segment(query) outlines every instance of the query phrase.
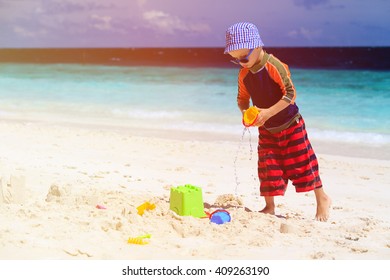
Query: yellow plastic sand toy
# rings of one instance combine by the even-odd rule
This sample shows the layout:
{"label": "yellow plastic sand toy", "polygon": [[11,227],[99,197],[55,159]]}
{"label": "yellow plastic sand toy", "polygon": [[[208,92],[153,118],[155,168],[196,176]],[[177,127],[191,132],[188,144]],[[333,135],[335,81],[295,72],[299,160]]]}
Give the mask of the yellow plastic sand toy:
{"label": "yellow plastic sand toy", "polygon": [[243,124],[245,127],[249,127],[253,125],[256,121],[258,116],[259,110],[257,107],[253,106],[250,106],[245,112],[243,118]]}
{"label": "yellow plastic sand toy", "polygon": [[145,245],[149,243],[146,239],[150,239],[151,235],[152,234],[146,234],[146,235],[135,237],[129,237],[129,238],[127,242],[128,244]]}
{"label": "yellow plastic sand toy", "polygon": [[155,204],[147,202],[146,202],[141,205],[137,207],[138,213],[138,214],[142,216],[144,214],[145,210],[152,210],[156,208]]}

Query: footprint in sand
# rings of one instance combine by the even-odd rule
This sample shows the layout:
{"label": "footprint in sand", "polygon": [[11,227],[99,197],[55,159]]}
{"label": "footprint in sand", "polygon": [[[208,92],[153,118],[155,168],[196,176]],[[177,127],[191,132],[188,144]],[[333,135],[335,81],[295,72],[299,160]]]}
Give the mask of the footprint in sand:
{"label": "footprint in sand", "polygon": [[356,248],[350,248],[352,252],[357,253],[361,253],[359,254],[363,253],[367,253],[368,251],[368,249],[362,248],[358,248],[354,247]]}
{"label": "footprint in sand", "polygon": [[281,223],[280,228],[280,232],[283,233],[296,233],[298,232],[298,228],[295,226],[291,224],[283,223]]}
{"label": "footprint in sand", "polygon": [[20,175],[17,176],[11,175],[9,180],[5,180],[5,178],[4,177],[0,177],[0,204],[3,203],[22,203],[24,202],[26,198],[25,177]]}
{"label": "footprint in sand", "polygon": [[72,250],[63,249],[64,252],[69,255],[75,257],[81,255],[83,255],[88,257],[92,257],[94,256],[88,253],[89,252],[84,252],[79,249],[75,250],[74,249],[72,253]]}

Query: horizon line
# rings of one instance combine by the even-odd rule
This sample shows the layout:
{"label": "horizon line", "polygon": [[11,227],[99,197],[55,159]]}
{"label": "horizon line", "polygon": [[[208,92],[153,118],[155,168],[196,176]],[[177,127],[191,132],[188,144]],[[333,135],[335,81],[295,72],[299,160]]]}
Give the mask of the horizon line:
{"label": "horizon line", "polygon": [[[29,49],[220,49],[224,49],[224,46],[204,47],[198,47],[194,46],[190,47],[175,47],[170,47],[0,47],[0,50],[13,50],[18,49],[16,50]],[[390,48],[390,46],[370,46],[365,46],[263,46],[264,49],[271,48],[279,48],[277,49],[284,48]]]}

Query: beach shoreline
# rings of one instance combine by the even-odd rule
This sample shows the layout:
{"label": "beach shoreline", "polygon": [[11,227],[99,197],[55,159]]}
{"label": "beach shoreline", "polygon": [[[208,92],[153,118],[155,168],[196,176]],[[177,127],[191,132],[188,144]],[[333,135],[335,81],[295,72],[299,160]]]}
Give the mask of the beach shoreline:
{"label": "beach shoreline", "polygon": [[[44,115],[40,117],[34,116],[33,118],[13,117],[3,117],[3,122],[18,125],[30,124],[33,125],[73,127],[82,129],[103,130],[110,131],[116,133],[124,133],[133,136],[159,138],[165,139],[189,141],[218,142],[241,143],[247,143],[251,142],[253,147],[257,150],[258,133],[257,128],[251,127],[244,131],[244,127],[229,132],[223,131],[206,131],[190,129],[182,129],[183,125],[176,128],[158,127],[158,125],[150,126],[144,125],[139,121],[131,123],[129,122],[121,122],[117,119],[115,122],[105,119],[97,120],[93,118],[88,119],[55,117],[48,115]],[[357,143],[343,142],[335,140],[323,140],[313,136],[311,132],[311,128],[306,128],[308,132],[308,136],[316,153],[323,154],[359,158],[385,160],[390,160],[390,144]]]}
{"label": "beach shoreline", "polygon": [[[0,218],[2,225],[0,232],[0,259],[234,259],[390,259],[390,220],[387,215],[390,205],[389,160],[333,155],[320,152],[327,150],[318,143],[313,143],[320,163],[320,172],[326,192],[333,198],[330,220],[326,224],[314,221],[315,201],[313,192],[298,195],[290,184],[284,197],[277,197],[277,217],[258,213],[264,203],[258,194],[256,136],[252,134],[252,151],[246,134],[242,143],[240,134],[233,136],[208,133],[157,130],[99,125],[13,120],[1,120],[0,125],[1,140],[0,159],[3,198],[0,202]],[[212,209],[225,208],[232,214],[232,222],[222,225],[211,224],[208,220],[175,215],[169,208],[169,189],[183,184],[191,184],[202,188],[204,202]],[[238,197],[243,201],[242,205],[220,205],[215,202],[222,195]],[[127,243],[127,238],[151,233],[150,243],[142,246]],[[140,217],[135,208],[146,201],[154,202],[157,208]],[[97,209],[96,205],[104,205],[106,209]]]}

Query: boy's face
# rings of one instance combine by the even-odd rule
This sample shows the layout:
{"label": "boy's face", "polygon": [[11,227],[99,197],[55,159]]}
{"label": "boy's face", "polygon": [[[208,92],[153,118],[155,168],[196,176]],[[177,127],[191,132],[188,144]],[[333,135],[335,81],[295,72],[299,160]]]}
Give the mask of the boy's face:
{"label": "boy's face", "polygon": [[260,47],[255,49],[241,49],[229,52],[229,54],[234,60],[232,61],[240,65],[245,68],[250,68],[254,66],[257,62],[259,57],[259,51]]}

